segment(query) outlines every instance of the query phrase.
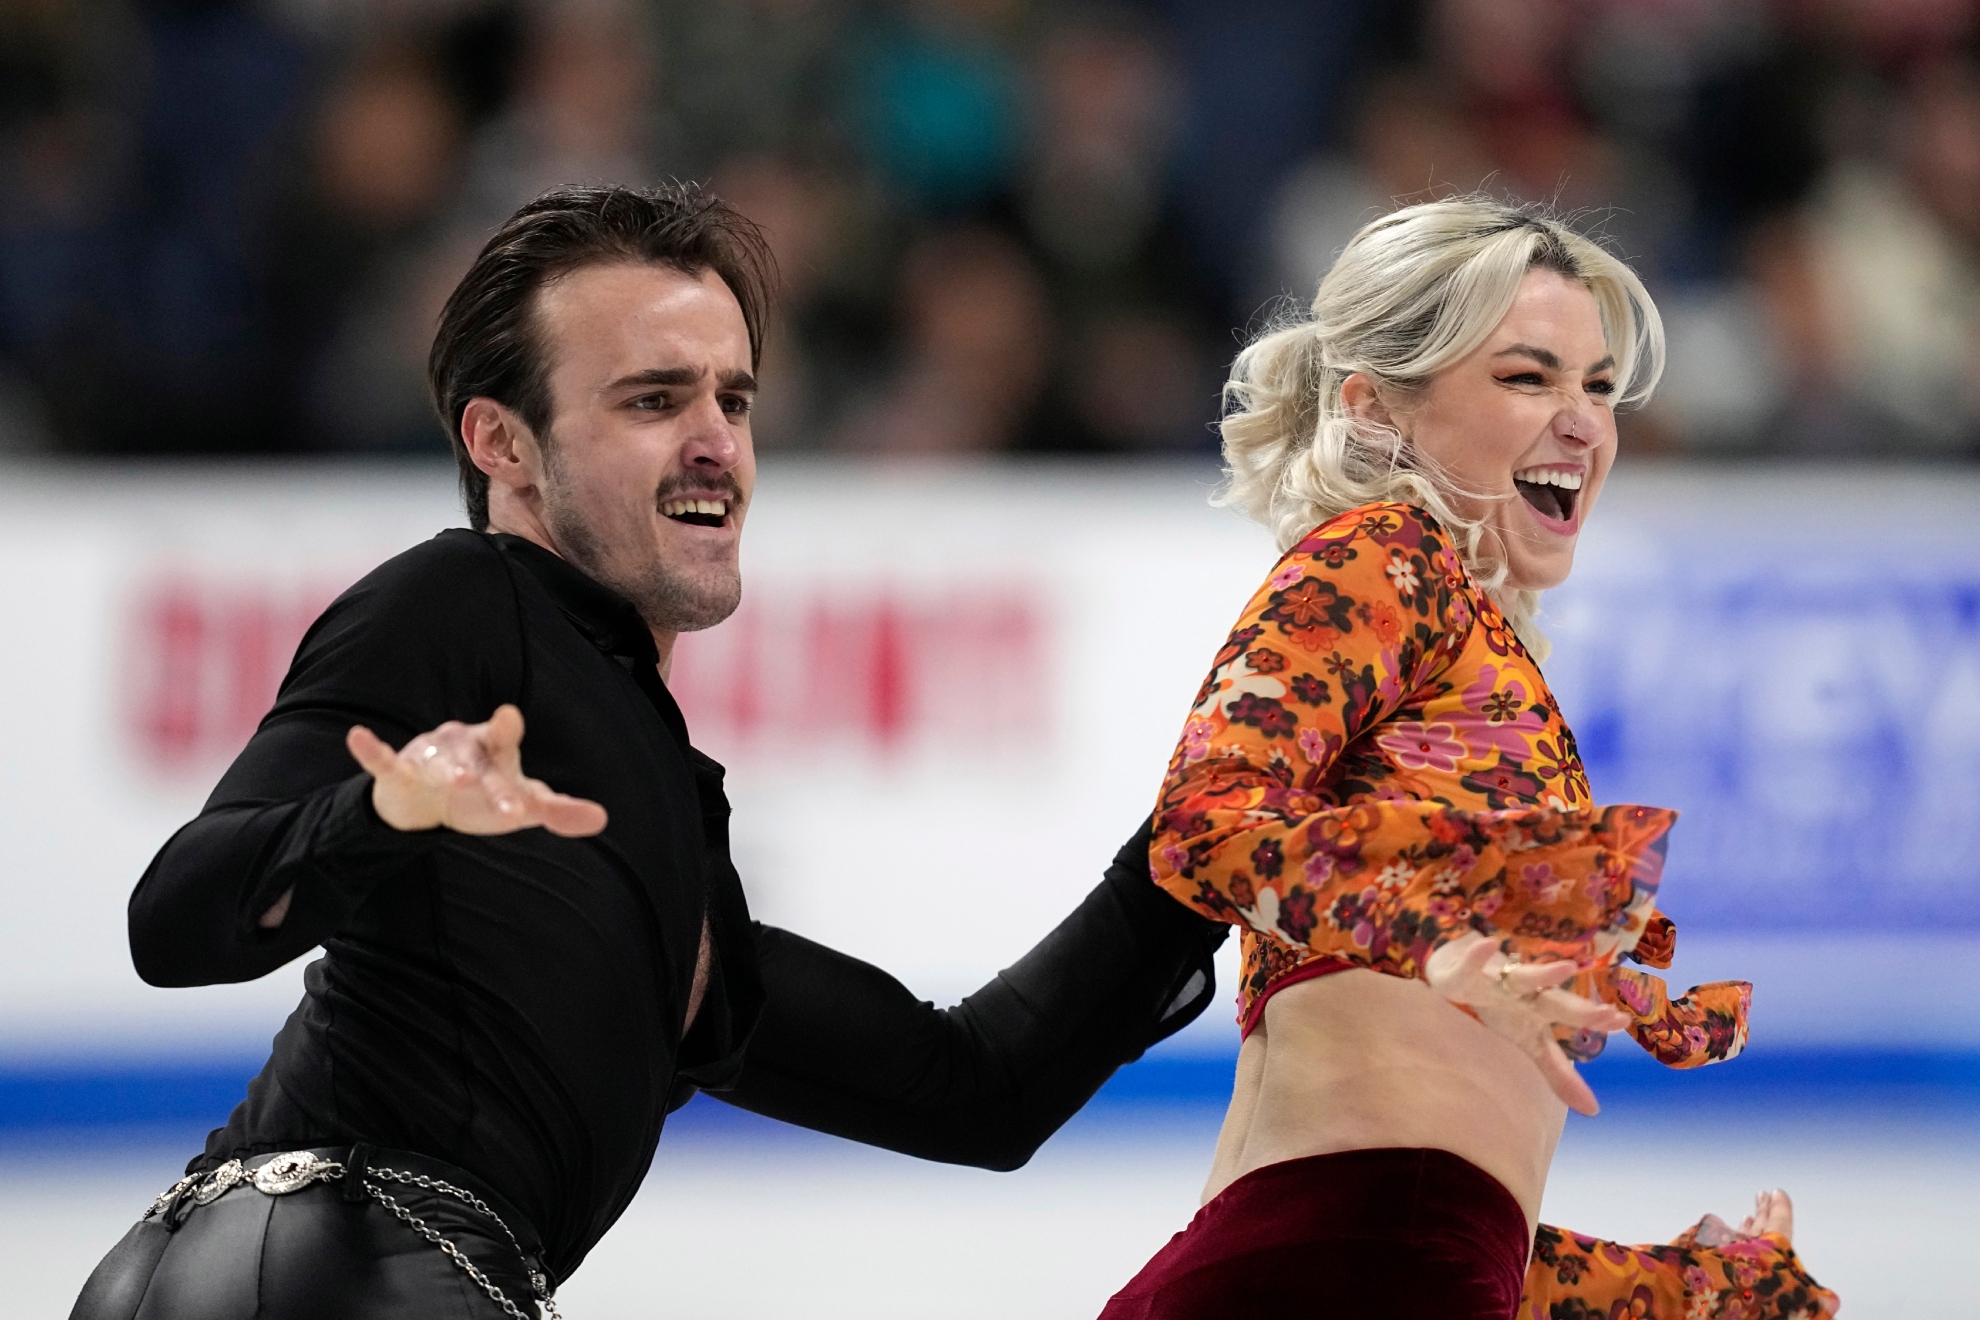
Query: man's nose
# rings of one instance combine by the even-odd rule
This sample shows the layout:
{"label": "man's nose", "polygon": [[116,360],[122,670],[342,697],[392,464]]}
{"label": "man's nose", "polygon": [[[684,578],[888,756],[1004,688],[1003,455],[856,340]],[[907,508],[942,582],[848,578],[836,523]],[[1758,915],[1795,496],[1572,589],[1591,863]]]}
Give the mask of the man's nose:
{"label": "man's nose", "polygon": [[687,432],[683,441],[682,461],[694,469],[705,472],[728,472],[740,462],[742,450],[738,429],[718,398],[708,397],[697,401],[687,417]]}

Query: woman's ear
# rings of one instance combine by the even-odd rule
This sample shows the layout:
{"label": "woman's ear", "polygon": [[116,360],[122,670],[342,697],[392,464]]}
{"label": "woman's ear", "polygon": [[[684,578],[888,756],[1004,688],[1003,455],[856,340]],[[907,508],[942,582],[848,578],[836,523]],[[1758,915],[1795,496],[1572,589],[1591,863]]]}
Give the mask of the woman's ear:
{"label": "woman's ear", "polygon": [[1341,388],[1342,404],[1351,418],[1389,430],[1400,430],[1380,394],[1375,379],[1366,372],[1353,372],[1343,382]]}

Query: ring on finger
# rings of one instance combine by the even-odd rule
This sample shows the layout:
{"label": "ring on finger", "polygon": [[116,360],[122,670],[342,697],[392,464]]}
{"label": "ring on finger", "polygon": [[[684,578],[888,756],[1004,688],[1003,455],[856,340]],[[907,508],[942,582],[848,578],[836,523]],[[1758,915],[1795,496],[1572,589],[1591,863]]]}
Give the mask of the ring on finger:
{"label": "ring on finger", "polygon": [[1512,997],[1522,999],[1532,999],[1539,991],[1523,993],[1516,991],[1509,979],[1512,971],[1520,965],[1516,956],[1509,955],[1498,971],[1496,977],[1496,983],[1499,991]]}

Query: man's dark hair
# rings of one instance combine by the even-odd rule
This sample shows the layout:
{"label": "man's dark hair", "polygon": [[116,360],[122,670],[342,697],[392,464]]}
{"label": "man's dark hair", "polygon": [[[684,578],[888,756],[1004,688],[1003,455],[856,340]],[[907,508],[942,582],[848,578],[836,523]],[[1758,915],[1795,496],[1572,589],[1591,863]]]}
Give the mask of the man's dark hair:
{"label": "man's dark hair", "polygon": [[695,276],[712,270],[735,294],[748,330],[752,371],[757,367],[776,278],[774,260],[758,226],[697,184],[675,182],[653,187],[565,187],[545,193],[516,212],[486,244],[443,308],[427,366],[430,390],[457,459],[465,508],[473,528],[485,530],[489,517],[489,480],[468,455],[460,429],[464,405],[474,397],[488,397],[511,408],[541,440],[547,440],[551,415],[546,349],[535,327],[536,294],[546,284],[584,266],[622,262],[659,264]]}

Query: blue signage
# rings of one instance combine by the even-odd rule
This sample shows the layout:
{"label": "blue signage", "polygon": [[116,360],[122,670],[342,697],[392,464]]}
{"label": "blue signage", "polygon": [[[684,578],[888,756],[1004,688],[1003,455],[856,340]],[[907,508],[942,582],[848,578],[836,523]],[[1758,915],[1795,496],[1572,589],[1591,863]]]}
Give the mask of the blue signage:
{"label": "blue signage", "polygon": [[1631,801],[1679,808],[1664,892],[1667,911],[1687,929],[1751,935],[1815,930],[1980,931],[1980,499],[1966,507],[1941,500],[1915,514],[1874,517],[1810,499],[1799,518],[1772,517],[1765,528],[1687,514],[1668,522],[1633,511],[1607,537],[1591,525],[1582,570],[1547,599],[1542,623],[1557,649],[1545,668],[1579,741],[1598,802]]}

